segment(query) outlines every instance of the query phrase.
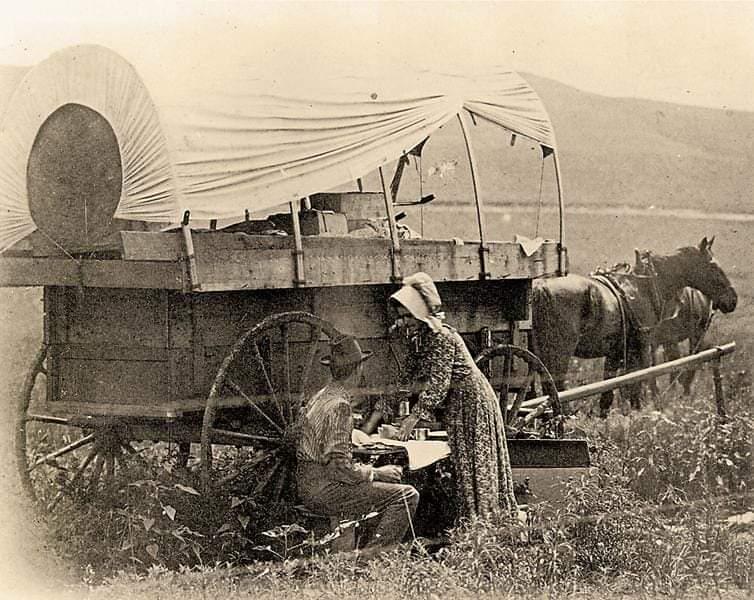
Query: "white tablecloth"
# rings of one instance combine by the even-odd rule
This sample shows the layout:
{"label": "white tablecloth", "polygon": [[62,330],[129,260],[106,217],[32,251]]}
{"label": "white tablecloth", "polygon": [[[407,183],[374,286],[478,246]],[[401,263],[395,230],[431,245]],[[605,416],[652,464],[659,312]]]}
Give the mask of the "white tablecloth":
{"label": "white tablecloth", "polygon": [[425,441],[401,441],[383,438],[376,434],[369,435],[358,429],[353,429],[352,442],[358,446],[363,446],[378,443],[391,446],[397,446],[406,448],[409,460],[409,470],[417,470],[428,466],[449,456],[450,454],[450,447],[446,441],[427,440]]}

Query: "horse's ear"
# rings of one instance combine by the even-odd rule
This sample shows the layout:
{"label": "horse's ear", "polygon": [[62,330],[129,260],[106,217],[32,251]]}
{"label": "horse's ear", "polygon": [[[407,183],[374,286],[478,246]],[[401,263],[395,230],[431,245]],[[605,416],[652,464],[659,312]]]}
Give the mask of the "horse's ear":
{"label": "horse's ear", "polygon": [[714,240],[714,235],[709,241],[706,236],[701,240],[699,246],[699,250],[704,253],[711,253],[711,247]]}
{"label": "horse's ear", "polygon": [[634,248],[635,260],[635,264],[638,265],[642,262],[641,253],[639,249],[638,248]]}

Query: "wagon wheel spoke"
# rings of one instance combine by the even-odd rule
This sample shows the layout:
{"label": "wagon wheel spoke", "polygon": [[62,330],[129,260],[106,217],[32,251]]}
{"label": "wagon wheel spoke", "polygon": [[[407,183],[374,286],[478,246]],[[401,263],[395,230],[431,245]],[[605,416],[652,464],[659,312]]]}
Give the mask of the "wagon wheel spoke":
{"label": "wagon wheel spoke", "polygon": [[292,410],[292,398],[291,381],[290,362],[291,358],[290,351],[290,332],[288,322],[283,322],[280,327],[280,333],[283,359],[282,364],[283,373],[282,377],[282,381],[284,389],[284,402],[286,423],[292,422],[296,415]]}
{"label": "wagon wheel spoke", "polygon": [[93,468],[89,478],[88,493],[91,495],[95,494],[98,489],[102,472],[105,464],[105,452],[99,451],[95,459]]}
{"label": "wagon wheel spoke", "polygon": [[244,398],[251,408],[252,408],[270,424],[274,429],[280,433],[284,430],[266,413],[259,407],[257,403],[244,392],[234,381],[229,379],[227,382],[228,386]]}
{"label": "wagon wheel spoke", "polygon": [[218,480],[216,485],[220,488],[224,487],[234,480],[240,477],[244,477],[248,474],[253,474],[260,465],[265,462],[278,455],[279,451],[277,449],[273,450],[260,450],[256,456],[250,460],[243,463],[238,470],[227,474]]}
{"label": "wagon wheel spoke", "polygon": [[282,441],[283,437],[271,437],[267,435],[262,435],[242,433],[236,431],[219,428],[212,428],[213,440],[219,443],[224,443],[227,445],[242,446],[247,445],[257,447],[273,446],[278,447]]}
{"label": "wagon wheel spoke", "polygon": [[278,398],[275,389],[271,380],[257,343],[254,339],[252,342],[252,346],[254,354],[254,358],[262,371],[267,390],[272,398],[273,401],[283,425],[285,425],[286,421]]}
{"label": "wagon wheel spoke", "polygon": [[57,458],[65,455],[93,442],[95,437],[94,434],[89,434],[72,443],[65,446],[38,459],[28,468],[28,472],[30,472],[36,468],[43,464],[50,464]]}
{"label": "wagon wheel spoke", "polygon": [[137,452],[130,442],[120,440],[120,446],[121,450],[125,450],[127,454],[135,455]]}
{"label": "wagon wheel spoke", "polygon": [[78,467],[72,479],[68,482],[64,484],[53,499],[49,506],[49,510],[54,510],[54,509],[69,489],[73,489],[78,482],[82,477],[86,469],[93,460],[97,457],[98,453],[97,449],[93,448],[88,455],[83,458]]}
{"label": "wagon wheel spoke", "polygon": [[[241,334],[220,366],[213,381],[204,412],[201,435],[200,466],[202,485],[207,493],[213,481],[224,482],[225,478],[221,471],[235,460],[248,460],[248,451],[272,446],[283,447],[286,457],[290,454],[290,446],[295,437],[295,423],[300,406],[314,387],[324,385],[329,378],[329,371],[319,363],[327,342],[341,335],[331,324],[308,313],[295,311],[269,316]],[[286,458],[272,470],[275,481],[264,485],[264,492],[283,493],[291,468],[290,461]],[[219,466],[217,476],[213,473],[213,463]],[[269,464],[258,464],[259,469],[266,470]]]}
{"label": "wagon wheel spoke", "polygon": [[273,490],[271,494],[271,501],[276,504],[281,500],[282,493],[286,486],[290,477],[292,474],[289,469],[289,465],[283,465],[281,460],[280,473],[275,481]]}
{"label": "wagon wheel spoke", "polygon": [[191,444],[187,442],[182,442],[178,444],[178,448],[175,457],[174,463],[176,467],[182,468],[186,468],[191,454]]}
{"label": "wagon wheel spoke", "polygon": [[[510,417],[508,410],[508,398],[513,365],[513,361],[512,352],[509,346],[506,346],[503,353],[503,378],[502,383],[498,397],[504,421],[509,423]],[[489,366],[487,369],[488,373],[492,374],[492,370]],[[491,364],[493,360],[488,360],[487,365]]]}
{"label": "wagon wheel spoke", "polygon": [[258,496],[271,482],[283,463],[283,459],[277,456],[274,462],[267,472],[257,483],[252,493],[252,497]]}
{"label": "wagon wheel spoke", "polygon": [[[487,367],[487,371],[491,374],[491,383],[500,390],[501,410],[504,416],[506,424],[516,423],[524,402],[529,395],[536,396],[549,395],[548,406],[552,408],[553,416],[561,415],[560,405],[557,390],[550,374],[537,356],[526,349],[513,345],[501,344],[496,346],[485,349],[476,359],[478,365]],[[503,368],[500,372],[502,376],[497,376],[497,371],[489,367],[493,361],[503,361]],[[538,408],[537,416],[542,416],[546,407],[542,406]],[[509,395],[515,393],[509,409]]]}
{"label": "wagon wheel spoke", "polygon": [[513,402],[507,413],[507,419],[506,423],[509,425],[513,425],[516,417],[520,411],[522,402],[526,399],[527,394],[535,380],[535,373],[530,371],[527,375],[523,384],[517,391]]}
{"label": "wagon wheel spoke", "polygon": [[295,408],[297,409],[305,404],[307,388],[311,371],[318,349],[320,339],[322,335],[323,329],[322,327],[315,327],[311,334],[311,338],[312,342],[309,346],[304,365],[304,368],[301,375],[300,392],[297,403]]}
{"label": "wagon wheel spoke", "polygon": [[108,453],[105,460],[105,465],[104,486],[106,491],[111,492],[114,488],[117,457],[116,450]]}

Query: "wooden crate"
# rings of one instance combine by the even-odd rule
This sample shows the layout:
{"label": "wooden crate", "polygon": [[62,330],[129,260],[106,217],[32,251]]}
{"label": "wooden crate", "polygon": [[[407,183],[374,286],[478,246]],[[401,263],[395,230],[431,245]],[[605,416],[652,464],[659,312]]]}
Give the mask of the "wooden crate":
{"label": "wooden crate", "polygon": [[344,214],[349,219],[378,219],[386,217],[385,198],[383,192],[335,192],[331,193],[320,193],[309,196],[312,208],[332,211]]}

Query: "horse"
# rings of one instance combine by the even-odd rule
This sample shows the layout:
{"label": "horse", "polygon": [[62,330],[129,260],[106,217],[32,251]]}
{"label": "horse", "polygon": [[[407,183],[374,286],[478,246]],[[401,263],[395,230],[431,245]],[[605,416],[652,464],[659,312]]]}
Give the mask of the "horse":
{"label": "horse", "polygon": [[[714,313],[712,303],[707,296],[696,288],[684,287],[680,294],[677,305],[670,315],[663,318],[651,334],[651,356],[653,364],[658,364],[659,348],[663,349],[665,361],[675,360],[681,357],[680,344],[688,339],[689,345],[689,355],[707,349],[711,346],[704,340]],[[689,395],[696,370],[688,367],[679,377],[685,395]],[[658,393],[656,381],[652,379],[651,384],[652,393],[656,397]]]}
{"label": "horse", "polygon": [[[696,288],[710,298],[714,307],[725,313],[733,312],[737,303],[737,294],[723,270],[714,259],[711,250],[714,239],[704,237],[698,246],[683,247],[668,255],[643,254],[647,267],[641,274],[631,275],[634,287],[628,293],[620,291],[604,277],[570,274],[565,276],[535,280],[532,292],[532,347],[552,376],[558,390],[563,388],[571,357],[588,358],[605,358],[604,373],[605,378],[614,376],[620,368],[631,370],[650,366],[651,330],[659,322],[665,306],[675,301],[684,287]],[[626,389],[632,408],[641,408],[641,384]],[[602,394],[600,401],[600,415],[606,417],[614,397],[611,391]],[[627,294],[634,298],[630,304],[624,298]]]}

